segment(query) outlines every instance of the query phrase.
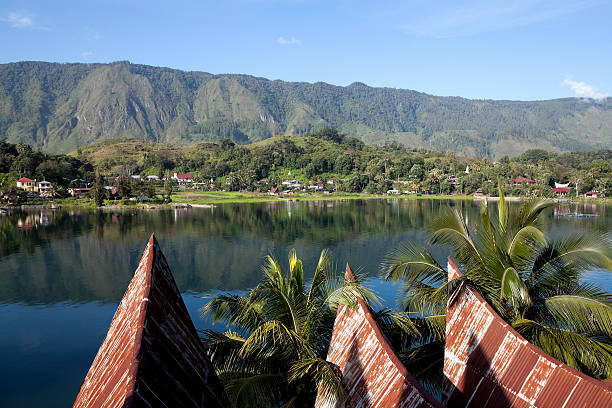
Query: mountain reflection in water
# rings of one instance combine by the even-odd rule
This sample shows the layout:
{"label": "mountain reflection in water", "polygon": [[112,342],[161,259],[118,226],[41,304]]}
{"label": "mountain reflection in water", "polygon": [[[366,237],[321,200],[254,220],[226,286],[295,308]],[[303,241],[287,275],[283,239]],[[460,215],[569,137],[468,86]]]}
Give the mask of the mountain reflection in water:
{"label": "mountain reflection in water", "polygon": [[[449,203],[468,215],[468,220],[479,220],[479,202],[465,201],[380,199],[375,200],[325,201],[222,205],[210,209],[142,210],[110,211],[14,211],[0,215],[0,358],[4,365],[0,379],[0,407],[40,406],[51,407],[70,406],[101,343],[117,305],[127,287],[150,234],[156,234],[194,322],[199,329],[212,326],[199,317],[197,309],[206,303],[201,294],[209,290],[242,290],[254,286],[261,277],[261,266],[266,255],[273,254],[285,265],[289,249],[294,248],[304,262],[306,277],[311,273],[322,249],[329,248],[339,269],[349,262],[352,268],[369,275],[368,284],[373,286],[386,306],[395,306],[399,286],[378,280],[378,266],[387,252],[405,240],[426,241],[428,224]],[[542,218],[542,227],[554,236],[561,230],[566,233],[581,229],[609,230],[612,223],[605,206],[589,207],[570,208],[572,212],[597,213],[599,217],[580,220],[554,216],[551,209]],[[612,282],[608,272],[593,272],[588,278],[611,290]],[[440,261],[445,261],[447,253],[440,249],[435,254]]]}

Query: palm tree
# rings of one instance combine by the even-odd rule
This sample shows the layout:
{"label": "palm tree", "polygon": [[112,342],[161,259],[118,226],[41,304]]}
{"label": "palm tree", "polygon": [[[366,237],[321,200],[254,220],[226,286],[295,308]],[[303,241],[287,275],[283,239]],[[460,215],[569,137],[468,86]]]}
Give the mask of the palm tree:
{"label": "palm tree", "polygon": [[362,285],[356,282],[344,282],[344,276],[333,269],[326,249],[321,253],[310,285],[305,284],[302,264],[293,249],[289,255],[289,270],[284,274],[278,261],[269,255],[263,269],[264,277],[256,287],[243,294],[214,294],[207,305],[202,308],[202,314],[211,317],[214,322],[221,321],[227,324],[231,329],[223,333],[207,330],[202,333],[202,340],[234,406],[278,407],[313,406],[317,390],[325,397],[343,400],[346,394],[333,366],[325,360],[328,349],[338,305],[342,303],[356,308],[356,296],[368,301],[375,296]]}
{"label": "palm tree", "polygon": [[[548,354],[589,375],[597,377],[612,377],[612,294],[598,286],[584,281],[584,272],[598,268],[612,270],[612,246],[608,235],[593,232],[576,234],[553,239],[543,233],[538,223],[541,212],[555,204],[548,200],[531,200],[523,202],[517,211],[511,213],[500,187],[497,216],[491,214],[485,201],[480,214],[480,222],[470,228],[466,219],[458,211],[448,209],[432,222],[430,243],[447,247],[464,272],[464,276],[448,281],[445,270],[425,248],[408,243],[389,253],[380,268],[387,279],[403,280],[405,287],[404,306],[406,310],[425,316],[444,316],[447,298],[462,280],[469,280],[502,317],[529,341]],[[437,358],[442,359],[442,350],[438,350]]]}

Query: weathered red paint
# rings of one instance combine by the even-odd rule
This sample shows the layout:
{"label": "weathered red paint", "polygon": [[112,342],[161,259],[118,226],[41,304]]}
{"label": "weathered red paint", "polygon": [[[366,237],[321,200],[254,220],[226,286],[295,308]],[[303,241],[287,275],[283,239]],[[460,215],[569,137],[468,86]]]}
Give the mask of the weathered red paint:
{"label": "weathered red paint", "polygon": [[[442,397],[448,407],[508,407],[569,408],[573,407],[612,408],[612,388],[601,381],[595,380],[554,359],[529,343],[499,317],[479,293],[468,284],[463,284],[448,301],[446,320],[446,343],[444,363],[445,382]],[[449,257],[448,267],[449,279],[462,275],[459,269]]]}
{"label": "weathered red paint", "polygon": [[[338,367],[342,382],[348,395],[343,408],[364,407],[372,408],[395,407],[409,408],[424,407],[441,407],[442,405],[422,387],[403,365],[376,323],[373,313],[363,300],[359,299],[356,309],[345,306],[339,307],[330,344],[327,360]],[[327,400],[319,393],[314,407],[320,408],[337,407],[337,402]],[[348,282],[355,280],[348,264],[345,278]]]}
{"label": "weathered red paint", "polygon": [[73,408],[166,407],[228,407],[222,386],[205,354],[204,350],[164,256],[154,236],[152,235],[133,277],[112,321],[108,332],[92,364],[74,404]]}

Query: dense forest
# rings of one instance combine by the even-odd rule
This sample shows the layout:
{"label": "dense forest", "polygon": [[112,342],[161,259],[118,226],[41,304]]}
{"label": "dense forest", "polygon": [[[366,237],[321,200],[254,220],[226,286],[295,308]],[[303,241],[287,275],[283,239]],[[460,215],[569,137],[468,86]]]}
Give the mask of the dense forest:
{"label": "dense forest", "polygon": [[109,64],[63,64],[39,62],[20,62],[0,65],[0,138],[13,143],[25,143],[50,152],[69,152],[97,141],[124,137],[183,145],[229,139],[238,144],[247,144],[271,138],[280,134],[296,135],[332,127],[370,144],[382,144],[395,141],[411,147],[453,152],[466,156],[498,159],[506,155],[511,157],[533,148],[557,151],[612,149],[612,98],[596,101],[573,98],[533,102],[472,100],[456,97],[440,97],[409,90],[370,87],[358,82],[345,87],[321,83],[295,83],[269,80],[245,75],[217,75],[201,72],[191,72],[120,62]]}
{"label": "dense forest", "polygon": [[[15,187],[15,180],[23,176],[51,181],[56,187],[56,195],[63,196],[72,179],[83,178],[93,183],[97,171],[109,186],[120,182],[133,184],[117,188],[135,193],[152,192],[151,183],[158,183],[160,191],[163,177],[170,178],[174,172],[193,174],[196,188],[206,190],[268,192],[273,186],[284,190],[283,181],[295,180],[300,189],[317,186],[324,190],[352,192],[384,193],[391,189],[420,194],[496,194],[497,180],[501,181],[508,194],[520,196],[536,195],[553,197],[554,183],[570,183],[572,196],[594,190],[603,195],[612,195],[612,151],[552,153],[541,150],[530,150],[514,158],[504,157],[497,161],[461,157],[450,151],[440,152],[407,148],[395,142],[379,146],[367,145],[356,138],[344,135],[333,129],[324,129],[299,136],[279,136],[249,145],[239,145],[228,139],[183,147],[128,139],[100,142],[78,150],[69,155],[52,155],[36,151],[24,144],[14,145],[0,140],[0,190],[7,191]],[[158,176],[159,182],[145,182],[149,175]],[[517,182],[517,178],[529,178],[532,182]]]}
{"label": "dense forest", "polygon": [[[319,185],[349,192],[383,193],[390,189],[435,194],[471,194],[475,192],[494,195],[499,178],[510,195],[528,195],[553,196],[554,183],[568,183],[581,194],[593,190],[609,195],[612,191],[612,150],[589,152],[552,153],[541,150],[530,150],[514,158],[504,157],[494,162],[487,158],[473,159],[460,156],[450,151],[440,152],[407,148],[398,143],[373,146],[332,129],[323,129],[300,136],[280,136],[246,146],[237,144],[228,139],[217,142],[208,142],[186,147],[126,140],[101,142],[75,152],[74,156],[95,166],[103,175],[116,176],[126,173],[141,175],[143,179],[148,175],[166,176],[176,171],[194,173],[195,181],[202,183],[199,188],[236,191],[268,191],[275,186],[282,187],[282,181],[296,179],[302,186]],[[534,183],[514,183],[520,177],[533,179]]]}

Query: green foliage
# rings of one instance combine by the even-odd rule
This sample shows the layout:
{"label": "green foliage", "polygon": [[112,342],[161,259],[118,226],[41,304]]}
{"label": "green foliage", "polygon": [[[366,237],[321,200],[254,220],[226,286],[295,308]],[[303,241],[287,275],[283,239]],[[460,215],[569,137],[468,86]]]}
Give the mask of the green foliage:
{"label": "green foliage", "polygon": [[[450,150],[471,156],[499,157],[504,154],[517,155],[531,148],[564,151],[610,148],[612,109],[611,98],[595,103],[574,98],[531,102],[472,100],[454,97],[437,97],[409,90],[369,87],[359,82],[343,87],[320,83],[289,83],[242,75],[216,75],[140,65],[123,61],[109,64],[62,64],[38,62],[23,62],[0,65],[0,94],[4,103],[0,112],[0,135],[12,142],[22,142],[52,151],[67,152],[100,140],[125,137],[182,144],[230,139],[239,144],[261,141],[282,133],[296,135],[314,131],[316,137],[329,142],[344,143],[351,148],[359,148],[363,141],[371,143],[399,142],[417,147],[443,151]],[[344,138],[330,126],[351,134],[360,139]],[[524,157],[530,162],[538,157]]]}
{"label": "green foliage", "polygon": [[555,204],[549,200],[530,200],[523,202],[518,211],[510,211],[500,187],[497,214],[490,212],[486,202],[483,204],[479,223],[472,223],[470,228],[467,220],[459,211],[449,209],[432,222],[430,244],[450,248],[452,256],[458,263],[465,275],[446,282],[446,272],[426,249],[410,244],[391,252],[381,266],[386,279],[403,280],[406,294],[405,303],[407,310],[424,315],[443,312],[447,299],[459,282],[468,279],[504,319],[526,338],[546,353],[587,374],[599,378],[612,376],[612,294],[592,284],[583,283],[584,272],[597,268],[612,270],[612,244],[607,236],[592,231],[550,240],[539,228],[538,220],[542,211]]}
{"label": "green foliage", "polygon": [[102,178],[99,172],[96,172],[95,179],[94,183],[89,193],[93,196],[93,199],[97,207],[102,206],[106,197],[106,193],[103,182]]}
{"label": "green foliage", "polygon": [[333,269],[328,253],[324,250],[320,256],[310,284],[305,283],[302,263],[294,251],[290,251],[288,268],[284,273],[277,259],[269,256],[263,269],[264,277],[256,287],[241,295],[229,294],[213,294],[210,301],[202,310],[203,314],[212,318],[213,322],[221,321],[227,323],[230,329],[223,333],[207,330],[203,334],[203,341],[212,362],[224,383],[233,405],[237,407],[250,406],[268,407],[287,406],[313,407],[317,390],[331,400],[344,401],[346,393],[331,364],[325,361],[337,309],[340,304],[355,308],[357,296],[369,302],[373,297],[368,289],[356,282],[345,282],[344,276]]}

